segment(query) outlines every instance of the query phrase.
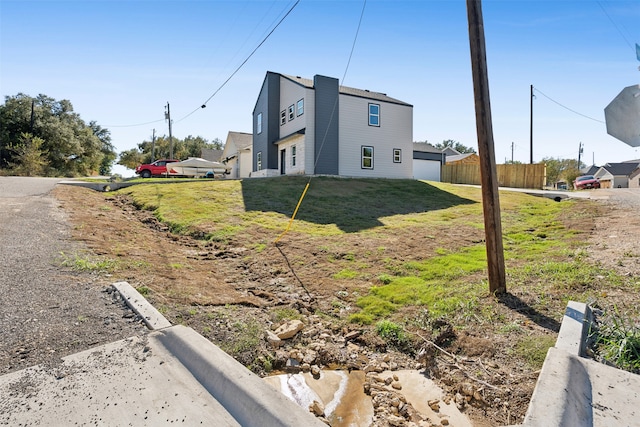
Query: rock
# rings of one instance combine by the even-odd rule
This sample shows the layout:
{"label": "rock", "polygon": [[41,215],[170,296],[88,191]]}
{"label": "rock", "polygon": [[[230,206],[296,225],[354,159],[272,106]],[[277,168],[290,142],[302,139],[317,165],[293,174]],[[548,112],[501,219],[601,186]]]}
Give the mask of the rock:
{"label": "rock", "polygon": [[289,339],[296,335],[300,331],[305,327],[302,321],[295,319],[294,320],[290,320],[279,326],[274,332],[281,340]]}
{"label": "rock", "polygon": [[320,402],[314,400],[312,404],[309,407],[310,412],[317,416],[324,416],[324,412],[325,410],[324,405]]}
{"label": "rock", "polygon": [[344,337],[345,340],[348,341],[352,340],[358,337],[362,334],[362,331],[350,331],[352,332],[348,332]]}
{"label": "rock", "polygon": [[460,391],[463,395],[468,396],[473,396],[475,391],[475,389],[473,385],[469,383],[462,383],[460,387]]}
{"label": "rock", "polygon": [[448,426],[449,424],[449,420],[446,418],[444,418],[440,420],[441,425],[444,426]]}
{"label": "rock", "polygon": [[399,381],[395,381],[391,383],[391,387],[397,390],[401,390],[402,388],[402,386],[400,382]]}
{"label": "rock", "polygon": [[402,417],[397,416],[393,415],[390,415],[387,420],[388,424],[391,426],[397,427],[404,426],[405,424],[405,419]]}
{"label": "rock", "polygon": [[272,347],[277,348],[281,345],[282,341],[277,335],[272,332],[268,330],[266,331],[265,332],[265,337],[267,341]]}
{"label": "rock", "polygon": [[435,412],[439,412],[440,408],[439,402],[441,402],[437,399],[433,399],[435,400],[430,400],[427,402],[430,408]]}
{"label": "rock", "polygon": [[467,403],[464,397],[464,396],[459,393],[456,393],[455,402],[456,402],[456,406],[459,410],[460,409],[464,408],[465,403]]}
{"label": "rock", "polygon": [[313,365],[312,367],[311,365],[311,373],[313,377],[317,379],[318,377],[319,379],[321,371],[320,369],[317,365]]}

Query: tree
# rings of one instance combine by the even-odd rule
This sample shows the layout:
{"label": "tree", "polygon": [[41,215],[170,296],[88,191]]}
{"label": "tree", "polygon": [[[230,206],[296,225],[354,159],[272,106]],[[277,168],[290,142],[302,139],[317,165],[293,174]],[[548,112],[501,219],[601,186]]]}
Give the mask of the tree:
{"label": "tree", "polygon": [[469,153],[476,153],[475,149],[471,147],[468,147],[455,140],[445,140],[441,143],[436,143],[438,144],[433,145],[440,150],[444,150],[448,147],[452,148],[462,154]]}
{"label": "tree", "polygon": [[46,158],[46,153],[41,149],[44,142],[41,138],[35,137],[28,133],[23,133],[19,139],[19,143],[11,150],[14,154],[15,163],[10,164],[14,173],[26,176],[38,176],[45,175],[45,171],[47,163]]}
{"label": "tree", "polygon": [[571,182],[580,174],[577,161],[576,159],[564,159],[547,157],[549,158],[544,158],[539,162],[546,165],[547,186],[551,186],[560,180],[564,180],[569,183]]}
{"label": "tree", "polygon": [[[27,144],[33,144],[33,138],[41,139],[40,149],[46,166],[41,173],[57,176],[71,176],[86,175],[101,171],[108,171],[115,156],[115,151],[110,143],[109,131],[92,122],[88,126],[74,110],[71,102],[67,100],[58,101],[40,93],[35,99],[20,92],[17,96],[5,96],[5,103],[0,106],[0,167],[12,167],[15,171],[25,170],[21,162],[25,160],[24,153],[33,149]],[[29,134],[32,138],[24,138],[23,134]]]}
{"label": "tree", "polygon": [[94,134],[101,142],[101,151],[103,155],[103,158],[100,164],[99,174],[104,175],[111,175],[111,168],[117,156],[115,148],[111,142],[110,130],[103,128],[94,121],[90,121],[89,126],[92,130]]}

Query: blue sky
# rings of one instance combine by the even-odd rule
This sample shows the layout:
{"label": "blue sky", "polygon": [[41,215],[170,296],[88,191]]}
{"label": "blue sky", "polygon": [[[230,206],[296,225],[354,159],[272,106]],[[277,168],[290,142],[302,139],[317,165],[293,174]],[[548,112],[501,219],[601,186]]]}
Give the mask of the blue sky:
{"label": "blue sky", "polygon": [[[339,78],[347,86],[381,92],[414,105],[414,140],[437,143],[450,138],[469,146],[477,147],[466,8],[464,0],[367,1],[358,36],[348,70],[347,66],[364,1],[303,0],[227,84],[203,108],[199,108],[247,58],[295,1],[249,0],[152,1],[86,0],[64,1],[0,0],[0,96],[13,96],[20,92],[33,96],[44,94],[58,100],[67,98],[85,121],[94,120],[111,131],[112,141],[118,152],[133,148],[153,134],[169,134],[163,110],[170,102],[174,136],[183,138],[189,135],[225,139],[228,131],[251,132],[251,113],[267,70],[310,78],[317,74]],[[599,164],[640,158],[638,150],[606,134],[603,109],[625,87],[640,83],[635,44],[640,42],[640,2],[617,0],[584,1],[554,0],[484,0],[483,9],[496,158],[499,163],[513,159],[529,163],[530,84],[537,88],[534,103],[534,162],[546,157],[576,158],[580,142],[584,143],[584,162]]]}

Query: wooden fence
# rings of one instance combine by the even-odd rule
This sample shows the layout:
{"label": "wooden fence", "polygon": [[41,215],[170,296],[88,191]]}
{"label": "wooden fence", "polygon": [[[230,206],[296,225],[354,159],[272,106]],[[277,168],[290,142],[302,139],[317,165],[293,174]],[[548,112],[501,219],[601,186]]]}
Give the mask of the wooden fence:
{"label": "wooden fence", "polygon": [[[497,171],[498,185],[503,187],[538,189],[542,189],[546,183],[546,164],[508,164],[506,165],[497,165]],[[450,183],[480,185],[480,164],[452,164],[442,166],[441,173],[441,181]]]}

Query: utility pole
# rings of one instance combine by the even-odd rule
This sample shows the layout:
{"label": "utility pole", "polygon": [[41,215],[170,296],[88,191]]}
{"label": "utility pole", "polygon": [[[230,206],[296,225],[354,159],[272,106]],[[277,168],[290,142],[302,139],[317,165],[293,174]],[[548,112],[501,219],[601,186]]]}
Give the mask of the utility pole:
{"label": "utility pole", "polygon": [[486,51],[482,13],[480,0],[466,0],[468,17],[471,60],[474,92],[478,146],[480,161],[481,180],[488,273],[490,293],[501,294],[506,293],[506,283],[498,186],[489,92]]}
{"label": "utility pole", "polygon": [[580,169],[581,165],[581,158],[583,151],[583,145],[581,141],[579,144],[578,162],[578,169]]}
{"label": "utility pole", "polygon": [[514,159],[514,142],[512,142],[511,147],[511,162],[513,165]]}
{"label": "utility pole", "polygon": [[534,101],[533,85],[530,85],[530,164],[533,164],[533,99]]}
{"label": "utility pole", "polygon": [[155,129],[153,129],[152,138],[152,162],[155,161]]}
{"label": "utility pole", "polygon": [[172,121],[170,115],[170,107],[169,102],[167,102],[165,114],[165,118],[168,122],[169,135],[170,145],[170,151],[169,155],[170,159],[173,159],[173,150],[172,129]]}

